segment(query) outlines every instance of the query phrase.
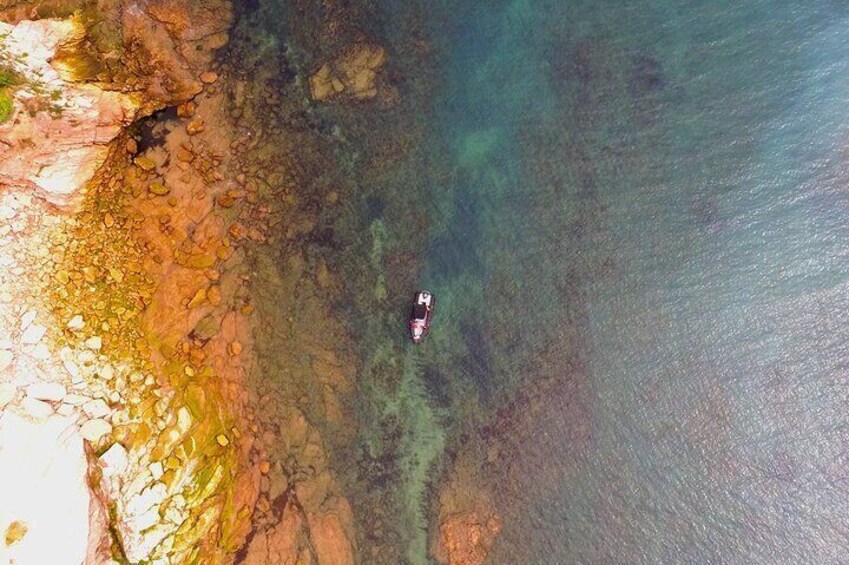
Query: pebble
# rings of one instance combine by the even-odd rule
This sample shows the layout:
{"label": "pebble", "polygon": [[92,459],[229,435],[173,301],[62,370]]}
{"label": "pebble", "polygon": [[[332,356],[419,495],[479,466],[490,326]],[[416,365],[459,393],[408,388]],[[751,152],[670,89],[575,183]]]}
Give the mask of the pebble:
{"label": "pebble", "polygon": [[65,404],[73,405],[75,406],[84,404],[90,400],[92,400],[87,396],[72,393],[65,396],[63,400]]}
{"label": "pebble", "polygon": [[69,320],[66,326],[69,330],[76,331],[83,329],[85,325],[85,322],[82,316],[78,314]]}
{"label": "pebble", "polygon": [[23,315],[21,319],[21,323],[20,327],[22,331],[26,329],[34,320],[37,314],[34,310],[30,310]]}
{"label": "pebble", "polygon": [[211,84],[217,81],[218,77],[218,74],[212,71],[205,71],[200,75],[200,79],[203,83],[207,84]]}
{"label": "pebble", "polygon": [[0,370],[6,369],[12,362],[14,358],[13,352],[6,350],[0,350]]}
{"label": "pebble", "polygon": [[170,189],[162,183],[154,182],[149,185],[149,190],[152,194],[159,195],[167,195],[170,191]]}
{"label": "pebble", "polygon": [[194,118],[186,124],[186,132],[190,135],[195,135],[204,131],[205,127],[204,121],[200,118]]}
{"label": "pebble", "polygon": [[72,378],[74,383],[81,382],[82,378],[79,367],[73,361],[69,360],[63,360],[63,364],[65,369]]}
{"label": "pebble", "polygon": [[51,356],[50,351],[46,344],[42,343],[39,343],[28,352],[29,356],[35,359],[40,360],[48,360]]}
{"label": "pebble", "polygon": [[61,401],[67,394],[67,390],[64,385],[54,382],[45,382],[41,383],[34,383],[25,388],[27,396],[40,400],[49,401]]}
{"label": "pebble", "polygon": [[102,419],[95,419],[87,421],[83,424],[80,430],[81,436],[85,439],[92,442],[96,441],[112,431],[112,427],[110,423]]}
{"label": "pebble", "polygon": [[82,407],[83,411],[91,418],[97,419],[98,418],[102,418],[108,415],[110,411],[109,406],[101,399],[95,399],[84,403]]}
{"label": "pebble", "polygon": [[147,157],[135,157],[134,162],[138,167],[144,171],[148,172],[153,170],[156,166],[154,161]]}
{"label": "pebble", "polygon": [[99,336],[93,336],[85,341],[85,346],[90,349],[95,350],[100,350],[102,347],[102,338]]}
{"label": "pebble", "polygon": [[2,383],[0,386],[0,409],[4,408],[8,403],[12,402],[17,394],[17,388],[13,385],[6,383]]}
{"label": "pebble", "polygon": [[207,296],[207,290],[204,288],[200,288],[195,294],[187,304],[187,308],[191,309],[196,307],[202,304],[206,300]]}
{"label": "pebble", "polygon": [[228,446],[230,442],[228,438],[224,435],[223,434],[219,434],[216,438],[217,443],[223,447],[224,447]]}
{"label": "pebble", "polygon": [[120,443],[115,443],[105,452],[100,457],[100,461],[103,467],[103,473],[107,476],[119,476],[123,474],[127,468],[128,464],[128,457],[126,449]]}
{"label": "pebble", "polygon": [[[130,498],[126,506],[126,513],[130,515],[135,515],[136,517],[133,521],[133,527],[141,530],[154,524],[158,521],[158,507],[165,498],[167,494],[167,490],[164,484],[156,482],[153,486],[146,488],[139,494]],[[153,522],[149,524],[146,516],[152,511],[155,517]],[[142,527],[142,522],[144,522],[145,527]]]}
{"label": "pebble", "polygon": [[42,339],[46,332],[46,328],[38,324],[30,324],[24,332],[21,339],[24,344],[36,344]]}
{"label": "pebble", "polygon": [[37,419],[47,419],[53,412],[52,407],[47,403],[31,397],[25,397],[21,403],[21,406],[26,413]]}

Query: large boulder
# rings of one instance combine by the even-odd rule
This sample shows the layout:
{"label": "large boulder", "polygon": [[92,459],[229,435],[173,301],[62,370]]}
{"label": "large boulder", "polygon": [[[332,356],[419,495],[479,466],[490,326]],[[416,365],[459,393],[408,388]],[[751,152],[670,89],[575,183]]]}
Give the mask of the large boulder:
{"label": "large boulder", "polygon": [[0,71],[6,75],[8,84],[0,93],[11,107],[0,124],[0,185],[32,189],[54,204],[67,204],[74,193],[90,179],[106,159],[109,144],[135,117],[139,107],[138,98],[117,92],[106,91],[94,85],[70,82],[51,61],[59,47],[68,47],[81,39],[85,32],[81,24],[74,20],[21,21],[16,26],[0,23]]}

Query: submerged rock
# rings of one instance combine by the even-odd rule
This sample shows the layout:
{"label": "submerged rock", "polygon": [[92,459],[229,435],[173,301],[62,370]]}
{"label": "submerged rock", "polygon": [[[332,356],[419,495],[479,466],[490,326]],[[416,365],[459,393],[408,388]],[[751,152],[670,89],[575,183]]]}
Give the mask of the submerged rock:
{"label": "submerged rock", "polygon": [[385,51],[382,46],[368,43],[360,43],[350,47],[334,61],[322,65],[309,79],[312,98],[318,101],[324,101],[337,96],[356,99],[365,99],[374,98],[378,93],[378,73],[386,61]]}

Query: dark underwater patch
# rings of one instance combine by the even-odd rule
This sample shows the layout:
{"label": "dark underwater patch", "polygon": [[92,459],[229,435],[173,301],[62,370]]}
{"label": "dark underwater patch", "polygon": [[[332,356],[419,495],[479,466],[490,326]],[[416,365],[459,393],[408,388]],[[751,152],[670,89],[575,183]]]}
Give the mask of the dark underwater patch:
{"label": "dark underwater patch", "polygon": [[630,60],[631,66],[630,71],[629,84],[631,95],[636,98],[640,98],[654,94],[663,90],[666,86],[666,82],[663,76],[663,70],[661,62],[656,58],[642,52],[633,52],[630,56]]}
{"label": "dark underwater patch", "polygon": [[163,145],[166,132],[162,129],[157,130],[157,126],[170,121],[177,121],[178,119],[176,107],[168,107],[159,111],[155,112],[145,119],[136,123],[133,128],[133,132],[137,140],[138,153],[140,154],[151,148]]}
{"label": "dark underwater patch", "polygon": [[482,233],[478,211],[479,204],[477,195],[469,189],[455,191],[453,202],[454,213],[449,215],[452,219],[447,230],[432,239],[429,248],[428,255],[432,262],[431,268],[441,276],[448,277],[455,277],[470,271],[477,273],[482,272],[483,268],[479,252]]}

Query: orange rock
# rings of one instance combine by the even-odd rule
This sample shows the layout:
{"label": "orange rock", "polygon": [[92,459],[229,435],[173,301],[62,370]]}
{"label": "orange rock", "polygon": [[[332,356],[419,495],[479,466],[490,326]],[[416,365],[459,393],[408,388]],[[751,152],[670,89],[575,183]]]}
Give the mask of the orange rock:
{"label": "orange rock", "polygon": [[177,107],[177,112],[179,118],[188,119],[194,116],[196,110],[196,106],[194,102],[189,101],[185,103],[181,104]]}
{"label": "orange rock", "polygon": [[235,239],[239,240],[245,237],[247,231],[245,227],[239,223],[235,223],[229,227],[228,233]]}
{"label": "orange rock", "polygon": [[191,162],[194,160],[195,156],[190,150],[186,148],[181,146],[177,152],[177,160],[184,162]]}
{"label": "orange rock", "polygon": [[195,294],[189,302],[187,306],[190,309],[200,306],[207,298],[207,290],[204,288],[200,288]]}
{"label": "orange rock", "polygon": [[233,206],[236,202],[236,198],[232,195],[232,191],[218,196],[216,200],[217,204],[223,208],[229,208]]}
{"label": "orange rock", "polygon": [[190,135],[195,135],[204,131],[205,129],[205,125],[204,121],[200,118],[195,118],[186,123],[186,132]]}
{"label": "orange rock", "polygon": [[501,529],[500,519],[495,515],[484,519],[473,511],[466,513],[459,513],[451,515],[444,519],[440,525],[441,543],[447,555],[447,561],[449,565],[481,565],[485,560],[494,541]]}
{"label": "orange rock", "polygon": [[200,75],[200,79],[203,83],[207,84],[211,84],[217,81],[218,77],[217,73],[210,71],[206,71]]}
{"label": "orange rock", "polygon": [[206,296],[208,300],[212,305],[216,306],[221,303],[222,298],[221,296],[220,287],[213,285],[207,291]]}
{"label": "orange rock", "polygon": [[156,166],[155,162],[149,158],[144,156],[135,158],[134,163],[141,169],[146,172],[152,171]]}
{"label": "orange rock", "polygon": [[227,260],[233,255],[234,251],[232,247],[224,246],[220,246],[216,251],[216,255],[219,259],[223,260]]}

